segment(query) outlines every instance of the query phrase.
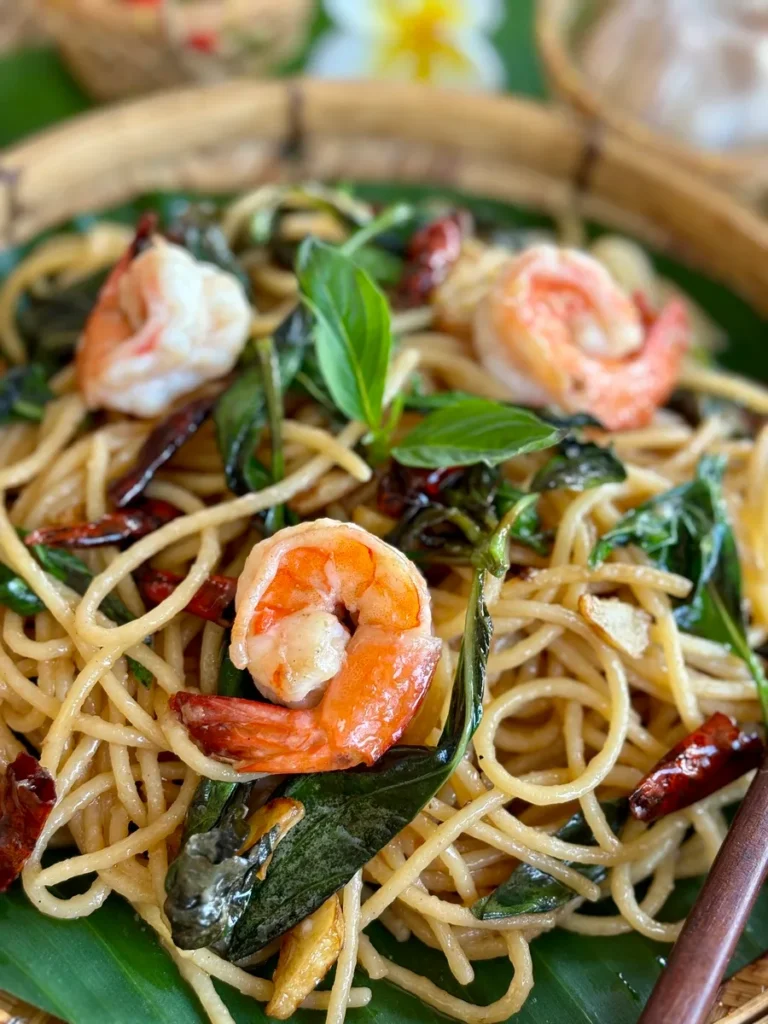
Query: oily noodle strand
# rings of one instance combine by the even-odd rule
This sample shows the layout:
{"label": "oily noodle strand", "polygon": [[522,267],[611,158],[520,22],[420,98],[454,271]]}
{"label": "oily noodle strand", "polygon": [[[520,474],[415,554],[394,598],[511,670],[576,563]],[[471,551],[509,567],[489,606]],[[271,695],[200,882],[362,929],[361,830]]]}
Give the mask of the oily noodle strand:
{"label": "oily noodle strand", "polygon": [[[751,441],[729,441],[718,418],[696,430],[661,413],[651,425],[615,439],[628,471],[627,481],[578,494],[558,492],[542,495],[539,513],[555,539],[549,557],[513,545],[517,574],[485,588],[494,626],[484,716],[471,749],[447,784],[411,823],[350,880],[343,892],[344,942],[331,992],[302,993],[305,1007],[327,1010],[328,1024],[343,1024],[347,1007],[367,1005],[371,990],[352,985],[355,966],[406,989],[440,1012],[471,1024],[495,1024],[518,1012],[534,984],[529,942],[556,925],[584,934],[613,935],[632,930],[671,942],[680,927],[657,919],[676,878],[706,872],[725,833],[720,809],[743,794],[746,780],[648,828],[634,822],[614,834],[601,808],[601,799],[627,794],[661,754],[717,708],[749,721],[759,716],[754,686],[743,664],[719,645],[679,633],[673,613],[675,600],[688,596],[690,581],[651,567],[639,556],[623,550],[595,570],[587,560],[594,542],[629,508],[688,479],[703,451],[729,454],[726,497],[736,528],[757,640],[768,630],[768,428]],[[121,552],[111,548],[84,555],[95,578],[82,599],[44,572],[19,537],[16,529],[96,517],[106,512],[108,483],[131,464],[149,429],[146,424],[112,415],[100,425],[84,427],[84,409],[67,368],[53,381],[57,395],[41,423],[0,426],[0,559],[29,583],[46,608],[29,621],[0,607],[0,760],[4,766],[18,754],[22,735],[56,778],[58,802],[22,878],[27,895],[42,912],[67,920],[89,914],[117,891],[155,931],[214,1024],[233,1021],[213,982],[215,978],[264,1003],[272,997],[273,984],[205,950],[177,950],[163,912],[165,874],[200,776],[234,782],[245,777],[201,753],[168,708],[169,697],[185,686],[215,692],[225,631],[183,613],[186,604],[211,571],[238,574],[256,538],[253,516],[283,502],[309,517],[331,514],[385,536],[394,523],[376,509],[373,470],[356,449],[367,428],[354,422],[334,432],[323,409],[308,400],[282,426],[287,471],[282,482],[237,499],[226,492],[215,437],[204,427],[150,486],[149,495],[174,503],[183,515]],[[130,232],[105,224],[85,235],[53,237],[18,266],[0,289],[0,343],[12,362],[25,358],[15,312],[22,294],[56,289],[112,264],[124,249]],[[432,309],[396,317],[402,343],[387,384],[387,403],[406,386],[417,364],[426,386],[461,388],[500,398],[500,384],[477,363],[466,341],[431,329]],[[486,1007],[460,999],[377,951],[364,929],[376,919],[400,941],[412,936],[442,952],[457,982],[470,983],[476,960],[507,957],[512,975],[507,993]],[[434,624],[444,649],[429,695],[404,740],[434,743],[447,709],[471,580],[471,569],[457,565],[432,590]],[[479,921],[469,909],[523,861],[572,887],[579,901],[558,912]],[[597,633],[581,613],[579,599],[586,593],[617,597],[652,620],[648,646],[635,657]],[[253,333],[267,335],[295,301],[296,280],[258,249],[243,254],[256,288]],[[691,365],[685,372],[688,386],[734,399],[760,413],[768,412],[768,392],[736,378]],[[629,287],[655,294],[652,266],[630,242],[615,239],[595,251]],[[186,577],[175,593],[152,609],[144,608],[131,573],[151,560]],[[500,265],[496,251],[469,267],[454,295],[448,282],[440,299],[464,316]],[[311,231],[339,241],[339,224],[294,198],[282,226],[292,241]],[[224,217],[226,236],[238,239],[253,215],[284,194],[272,186],[236,202]],[[568,843],[555,835],[558,826],[581,806],[597,845]],[[525,488],[546,455],[515,458],[506,468],[512,484]],[[110,593],[120,597],[136,618],[117,627],[99,609]],[[51,890],[62,880],[94,874],[87,891],[65,900]],[[596,917],[578,909],[611,893],[619,913]],[[569,866],[573,863],[604,865],[609,878],[600,886]],[[44,868],[43,856],[53,842],[75,846],[73,854]],[[128,672],[126,654],[148,668],[154,682],[145,688]],[[506,810],[512,800],[525,802],[521,814]],[[635,886],[648,880],[640,900]]]}

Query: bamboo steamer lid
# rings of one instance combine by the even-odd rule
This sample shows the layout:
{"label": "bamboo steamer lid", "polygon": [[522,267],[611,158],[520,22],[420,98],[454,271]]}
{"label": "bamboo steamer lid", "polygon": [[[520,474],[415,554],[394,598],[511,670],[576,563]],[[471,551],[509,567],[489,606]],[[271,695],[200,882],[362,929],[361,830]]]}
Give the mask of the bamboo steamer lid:
{"label": "bamboo steamer lid", "polygon": [[139,4],[126,0],[41,0],[46,22],[68,66],[86,90],[98,99],[109,101],[199,81],[213,81],[245,74],[265,75],[294,54],[303,42],[314,0],[159,0],[154,4]]}
{"label": "bamboo steamer lid", "polygon": [[612,102],[609,96],[592,84],[588,76],[582,69],[574,52],[574,41],[605,5],[605,0],[537,0],[536,33],[539,51],[552,93],[567,105],[590,118],[599,126],[605,126],[623,136],[645,152],[653,152],[696,174],[705,175],[722,187],[735,192],[747,200],[762,205],[768,197],[768,147],[746,147],[735,150],[706,150],[693,147],[657,131]]}

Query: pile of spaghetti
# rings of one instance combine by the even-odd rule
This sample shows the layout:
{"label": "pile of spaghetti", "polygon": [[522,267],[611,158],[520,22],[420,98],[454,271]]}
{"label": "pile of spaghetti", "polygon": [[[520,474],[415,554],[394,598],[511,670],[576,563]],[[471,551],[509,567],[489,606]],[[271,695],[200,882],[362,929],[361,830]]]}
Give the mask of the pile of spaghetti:
{"label": "pile of spaghetti", "polygon": [[[657,918],[678,879],[706,873],[727,830],[722,808],[740,799],[763,749],[758,726],[767,688],[759,651],[768,631],[767,392],[712,367],[718,331],[691,302],[658,277],[645,254],[626,239],[602,237],[588,254],[555,238],[479,230],[464,212],[426,204],[374,210],[357,198],[315,187],[261,189],[220,210],[192,205],[161,225],[146,216],[136,230],[103,221],[84,234],[60,234],[38,245],[7,277],[0,295],[0,339],[6,362],[0,382],[0,752],[3,764],[0,884],[20,883],[40,912],[66,920],[91,914],[115,891],[152,927],[215,1024],[233,1020],[212,981],[219,978],[286,1019],[299,1006],[326,1010],[332,1024],[372,998],[352,977],[358,965],[460,1021],[493,1024],[517,1013],[533,987],[530,942],[554,927],[591,935],[641,934],[669,943],[681,927]],[[477,959],[509,958],[509,991],[490,1006],[473,1005],[381,955],[365,929],[376,920],[400,941],[412,936],[443,953],[457,982],[468,985]],[[68,898],[58,886],[82,875],[90,882]],[[608,896],[614,911],[595,915],[589,907]],[[332,987],[316,987],[335,963]],[[710,755],[691,775],[702,746]]]}

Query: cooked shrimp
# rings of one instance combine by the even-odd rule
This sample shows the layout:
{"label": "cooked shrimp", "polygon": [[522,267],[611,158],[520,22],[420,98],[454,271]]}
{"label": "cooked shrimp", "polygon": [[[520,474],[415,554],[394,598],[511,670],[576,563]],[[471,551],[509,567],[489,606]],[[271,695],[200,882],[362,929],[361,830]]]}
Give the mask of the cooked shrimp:
{"label": "cooked shrimp", "polygon": [[683,303],[672,299],[647,328],[637,307],[598,261],[580,252],[546,244],[533,247],[511,262],[478,308],[475,321],[475,343],[484,366],[510,389],[512,399],[531,405],[555,404],[567,413],[582,412],[594,414],[609,430],[627,429],[645,425],[674,389],[689,340],[688,318]]}
{"label": "cooked shrimp", "polygon": [[358,526],[325,519],[287,528],[253,547],[238,583],[230,657],[238,668],[248,668],[260,693],[283,706],[244,699],[177,693],[170,704],[206,754],[234,762],[240,771],[282,773],[335,770],[361,763],[372,764],[401,736],[425,696],[440,654],[440,641],[431,634],[430,598],[424,578],[404,555]]}
{"label": "cooked shrimp", "polygon": [[90,409],[104,407],[143,417],[153,417],[165,412],[175,399],[192,391],[205,382],[223,376],[232,369],[248,337],[251,311],[241,283],[231,274],[194,258],[187,250],[155,236],[147,248],[135,256],[133,246],[112,271],[87,322],[76,354],[77,383]]}

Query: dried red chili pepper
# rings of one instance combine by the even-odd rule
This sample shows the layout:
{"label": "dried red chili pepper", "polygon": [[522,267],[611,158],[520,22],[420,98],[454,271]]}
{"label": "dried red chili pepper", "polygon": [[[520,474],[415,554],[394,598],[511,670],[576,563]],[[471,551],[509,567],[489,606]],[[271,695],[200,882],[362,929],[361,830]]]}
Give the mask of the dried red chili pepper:
{"label": "dried red chili pepper", "polygon": [[152,431],[139,452],[136,465],[111,485],[109,491],[110,498],[119,509],[131,504],[141,494],[157,472],[196,432],[210,414],[218,397],[218,393],[195,399],[166,418]]}
{"label": "dried red chili pepper", "polygon": [[[238,579],[222,575],[212,575],[203,584],[184,609],[188,613],[223,626],[230,626],[234,620],[233,605]],[[182,575],[162,570],[144,568],[137,573],[137,580],[141,593],[150,604],[158,604],[172,594],[184,579]]]}
{"label": "dried red chili pepper", "polygon": [[727,785],[760,764],[765,747],[762,738],[756,734],[743,732],[733,720],[724,714],[717,712],[700,727],[692,732],[666,754],[641,781],[629,798],[631,814],[640,821],[652,822],[664,816],[692,805]]}
{"label": "dried red chili pepper", "polygon": [[43,527],[30,531],[23,540],[27,546],[41,545],[72,548],[91,548],[115,544],[130,539],[139,539],[169,522],[180,514],[179,509],[167,502],[148,498],[140,507],[106,514],[94,521],[59,527]]}
{"label": "dried red chili pepper", "polygon": [[432,291],[446,278],[451,267],[460,256],[463,239],[471,233],[473,225],[471,216],[467,211],[459,210],[428,224],[415,233],[409,243],[407,253],[408,261],[400,287],[401,294],[405,302],[412,305],[424,304]]}
{"label": "dried red chili pepper", "polygon": [[56,800],[55,784],[53,778],[32,755],[22,752],[8,768],[0,784],[0,892],[5,892],[18,876],[32,852]]}
{"label": "dried red chili pepper", "polygon": [[380,481],[377,494],[377,506],[382,513],[398,520],[408,510],[435,500],[445,488],[455,483],[464,471],[462,467],[446,467],[434,469],[428,469],[408,467],[393,461],[389,470]]}

